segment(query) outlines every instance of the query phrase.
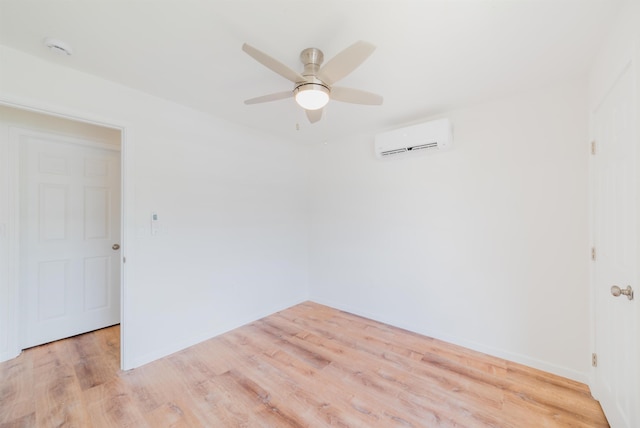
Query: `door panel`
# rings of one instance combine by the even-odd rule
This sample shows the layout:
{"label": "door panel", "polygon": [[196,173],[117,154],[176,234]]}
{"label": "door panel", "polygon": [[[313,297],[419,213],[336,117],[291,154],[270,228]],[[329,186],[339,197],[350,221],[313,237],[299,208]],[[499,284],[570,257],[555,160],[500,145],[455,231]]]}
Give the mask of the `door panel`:
{"label": "door panel", "polygon": [[40,224],[40,242],[63,240],[67,240],[66,231],[66,220],[68,216],[67,209],[67,202],[69,190],[67,185],[45,184],[40,184],[39,189],[39,210],[38,217]]}
{"label": "door panel", "polygon": [[66,297],[68,293],[69,283],[69,277],[68,272],[69,264],[69,260],[58,260],[38,263],[38,267],[37,278],[38,282],[37,287],[37,318],[39,322],[45,322],[56,318],[63,317],[66,313],[67,301]]}
{"label": "door panel", "polygon": [[111,257],[93,257],[84,259],[84,274],[83,289],[85,297],[84,302],[84,309],[89,310],[105,308],[109,306],[109,292],[111,265]]}
{"label": "door panel", "polygon": [[[638,361],[637,300],[640,296],[637,267],[638,263],[637,168],[637,158],[635,136],[635,106],[633,102],[633,92],[634,86],[632,70],[629,66],[620,77],[595,113],[594,118],[597,153],[594,159],[595,188],[594,193],[594,238],[597,254],[594,273],[595,289],[594,299],[596,328],[595,343],[598,359],[593,388],[594,396],[599,399],[609,421],[613,427],[639,427],[638,410],[640,397],[638,393]],[[624,296],[613,297],[611,290],[613,284],[625,289],[629,284],[636,290],[637,296],[633,301]]]}
{"label": "door panel", "polygon": [[51,137],[22,135],[20,142],[20,155],[21,163],[20,186],[21,203],[20,210],[20,275],[25,326],[23,348],[29,347],[119,323],[120,317],[120,251],[112,251],[112,245],[120,242],[120,151],[95,146],[78,144],[53,135]]}
{"label": "door panel", "polygon": [[84,227],[84,237],[86,240],[95,239],[109,239],[111,235],[110,230],[110,211],[109,207],[111,198],[109,187],[86,187],[84,190],[84,215],[83,219]]}

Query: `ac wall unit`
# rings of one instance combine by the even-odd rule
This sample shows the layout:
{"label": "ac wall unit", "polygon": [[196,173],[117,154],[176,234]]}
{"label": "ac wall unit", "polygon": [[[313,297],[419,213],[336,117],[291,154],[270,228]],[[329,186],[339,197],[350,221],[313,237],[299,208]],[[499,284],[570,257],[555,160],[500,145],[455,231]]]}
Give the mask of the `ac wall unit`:
{"label": "ac wall unit", "polygon": [[386,132],[376,135],[374,145],[377,158],[396,158],[413,155],[414,154],[447,150],[451,148],[453,143],[451,122],[447,118],[443,118],[423,123]]}

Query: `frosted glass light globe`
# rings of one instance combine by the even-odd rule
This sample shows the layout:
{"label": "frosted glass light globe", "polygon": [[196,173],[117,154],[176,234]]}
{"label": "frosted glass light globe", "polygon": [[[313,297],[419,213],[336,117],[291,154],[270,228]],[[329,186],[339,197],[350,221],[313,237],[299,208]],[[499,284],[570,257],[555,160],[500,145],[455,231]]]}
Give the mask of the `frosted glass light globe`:
{"label": "frosted glass light globe", "polygon": [[325,86],[318,84],[312,83],[302,85],[295,89],[295,100],[300,106],[306,110],[317,110],[322,108],[329,102],[329,91]]}

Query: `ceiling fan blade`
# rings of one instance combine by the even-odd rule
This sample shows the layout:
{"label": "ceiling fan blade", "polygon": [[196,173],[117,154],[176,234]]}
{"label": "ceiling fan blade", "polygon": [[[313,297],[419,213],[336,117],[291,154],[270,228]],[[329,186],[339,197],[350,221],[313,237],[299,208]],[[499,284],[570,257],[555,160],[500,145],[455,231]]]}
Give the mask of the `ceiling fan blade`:
{"label": "ceiling fan blade", "polygon": [[321,80],[330,85],[345,77],[353,71],[373,53],[375,46],[367,42],[359,41],[345,49],[339,53],[326,63],[319,71],[318,76]]}
{"label": "ceiling fan blade", "polygon": [[244,103],[248,105],[268,102],[275,101],[279,100],[293,97],[293,92],[291,91],[282,92],[274,93],[258,97],[250,99],[244,101]]}
{"label": "ceiling fan blade", "polygon": [[310,123],[315,123],[322,119],[324,109],[319,109],[315,110],[305,110],[307,117],[308,118]]}
{"label": "ceiling fan blade", "polygon": [[334,100],[348,103],[368,105],[381,105],[383,102],[383,97],[377,94],[356,89],[343,87],[334,87],[331,88],[331,99]]}
{"label": "ceiling fan blade", "polygon": [[270,56],[255,48],[245,43],[242,45],[242,50],[259,62],[276,73],[289,80],[295,83],[304,81],[305,80],[303,76]]}

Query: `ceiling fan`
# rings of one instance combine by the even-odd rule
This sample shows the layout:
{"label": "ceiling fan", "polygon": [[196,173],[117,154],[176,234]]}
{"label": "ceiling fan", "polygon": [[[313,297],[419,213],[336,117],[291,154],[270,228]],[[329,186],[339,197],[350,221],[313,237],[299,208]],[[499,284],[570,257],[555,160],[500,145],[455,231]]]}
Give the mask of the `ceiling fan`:
{"label": "ceiling fan", "polygon": [[247,105],[274,101],[292,97],[304,109],[310,122],[315,123],[322,118],[324,108],[330,99],[348,103],[368,105],[382,105],[383,97],[379,95],[356,89],[336,86],[332,85],[349,74],[368,58],[376,48],[371,44],[363,41],[359,41],[340,52],[323,66],[321,66],[324,58],[322,51],[316,48],[308,48],[303,50],[300,55],[300,59],[304,66],[303,72],[299,73],[259,50],[245,43],[242,47],[243,51],[268,68],[294,83],[294,90],[274,93],[246,100]]}

